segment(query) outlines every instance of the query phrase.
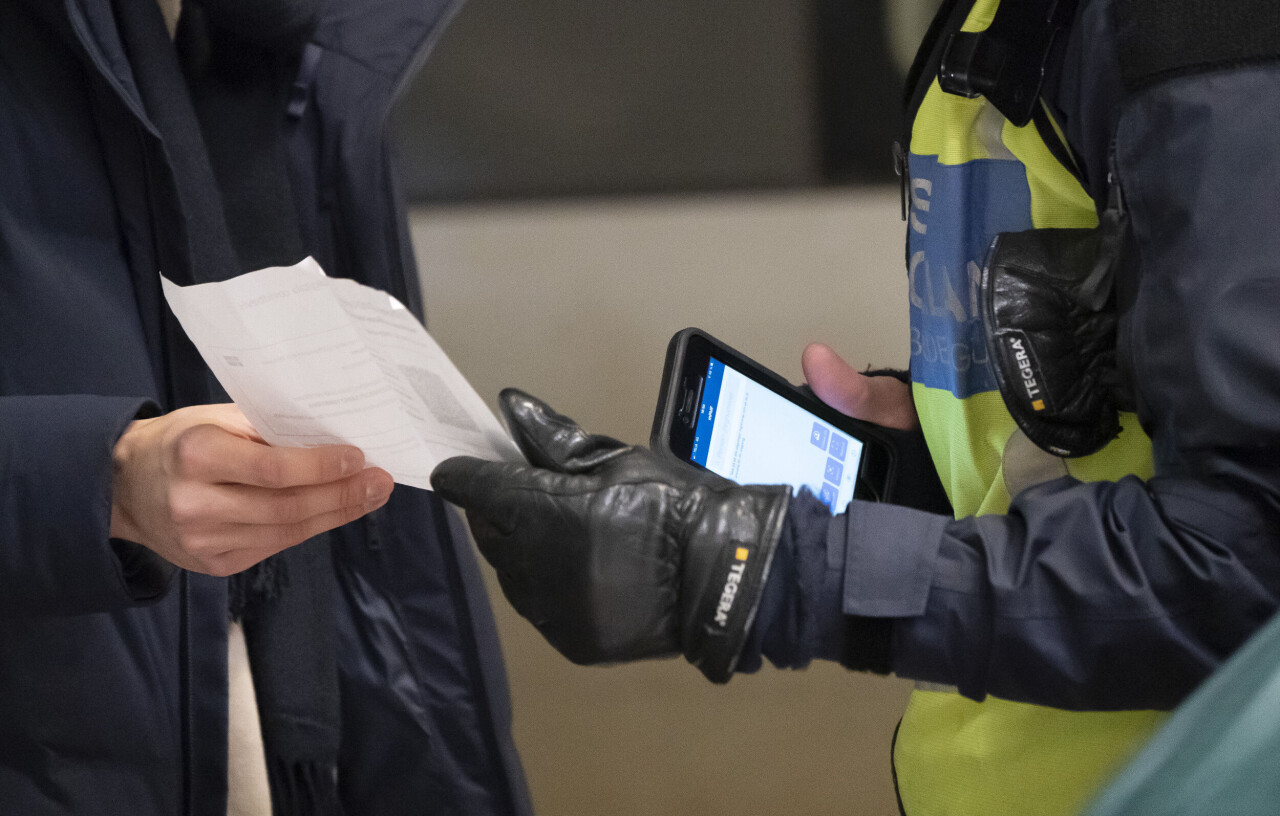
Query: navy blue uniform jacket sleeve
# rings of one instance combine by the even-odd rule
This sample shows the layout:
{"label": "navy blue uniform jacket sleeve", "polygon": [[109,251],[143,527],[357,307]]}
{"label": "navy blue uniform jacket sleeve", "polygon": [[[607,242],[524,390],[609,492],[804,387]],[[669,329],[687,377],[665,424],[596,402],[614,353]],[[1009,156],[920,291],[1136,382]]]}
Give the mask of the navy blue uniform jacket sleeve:
{"label": "navy blue uniform jacket sleeve", "polygon": [[1280,110],[1280,66],[1263,64],[1172,77],[1136,93],[1117,115],[1113,150],[1132,231],[1132,254],[1123,271],[1119,353],[1136,390],[1139,415],[1154,444],[1155,477],[1090,484],[1061,478],[1017,495],[1008,514],[953,520],[890,506],[856,503],[836,521],[846,546],[842,613],[892,619],[893,670],[906,677],[954,684],[968,697],[994,696],[1073,709],[1165,708],[1174,706],[1275,612],[1280,594],[1280,221],[1280,148],[1275,136],[1275,111]]}

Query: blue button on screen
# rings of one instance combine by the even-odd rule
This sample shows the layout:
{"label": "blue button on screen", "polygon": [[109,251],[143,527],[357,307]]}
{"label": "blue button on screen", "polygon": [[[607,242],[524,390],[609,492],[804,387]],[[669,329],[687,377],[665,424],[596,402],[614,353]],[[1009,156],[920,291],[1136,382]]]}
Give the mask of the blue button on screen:
{"label": "blue button on screen", "polygon": [[824,478],[827,482],[839,483],[843,472],[843,466],[837,459],[829,458],[827,461]]}
{"label": "blue button on screen", "polygon": [[843,462],[847,453],[848,444],[848,440],[838,434],[832,433],[828,449],[828,453],[833,457]]}
{"label": "blue button on screen", "polygon": [[810,438],[811,443],[821,449],[826,451],[829,431],[827,427],[818,422],[814,422]]}
{"label": "blue button on screen", "polygon": [[835,485],[824,483],[820,489],[818,498],[834,512],[838,511],[835,505],[838,495],[838,489]]}

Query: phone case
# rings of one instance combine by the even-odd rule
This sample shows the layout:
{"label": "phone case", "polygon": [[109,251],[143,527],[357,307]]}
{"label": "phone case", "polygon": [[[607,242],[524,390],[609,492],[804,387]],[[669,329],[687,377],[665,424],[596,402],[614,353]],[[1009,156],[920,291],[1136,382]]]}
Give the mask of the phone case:
{"label": "phone case", "polygon": [[887,494],[896,468],[894,444],[884,429],[841,414],[740,352],[696,327],[688,327],[677,333],[669,340],[650,438],[650,448],[664,457],[696,467],[671,450],[669,444],[675,423],[685,410],[697,411],[700,405],[678,405],[684,373],[682,365],[693,337],[701,337],[737,367],[749,371],[754,377],[783,394],[794,394],[796,402],[816,416],[866,444],[869,458],[864,470],[866,477],[864,491],[859,497],[882,501]]}

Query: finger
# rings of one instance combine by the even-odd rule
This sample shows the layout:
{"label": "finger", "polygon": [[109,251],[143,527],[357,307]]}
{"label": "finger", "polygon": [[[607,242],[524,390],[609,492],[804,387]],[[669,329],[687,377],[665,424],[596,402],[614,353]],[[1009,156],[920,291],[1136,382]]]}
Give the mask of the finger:
{"label": "finger", "polygon": [[247,569],[255,564],[316,536],[351,522],[382,506],[390,494],[380,500],[355,507],[347,507],[317,515],[296,524],[264,525],[232,525],[225,527],[216,540],[207,545],[208,554],[198,560],[195,571],[224,577]]}
{"label": "finger", "polygon": [[237,405],[233,403],[220,403],[204,406],[198,406],[212,422],[234,434],[243,438],[263,444],[267,443]]}
{"label": "finger", "polygon": [[233,522],[249,525],[293,524],[336,510],[385,500],[394,487],[394,480],[387,472],[377,468],[368,468],[353,476],[336,482],[279,489],[265,488],[240,484],[185,484],[174,488],[170,501],[170,510],[174,523],[181,527]]}
{"label": "finger", "polygon": [[225,529],[210,535],[209,544],[202,551],[183,555],[187,563],[175,563],[186,570],[221,577],[225,577],[242,572],[283,550],[276,546],[274,536],[270,546],[260,546],[262,528],[254,526],[246,528],[239,525],[230,525]]}
{"label": "finger", "polygon": [[488,474],[499,464],[467,456],[460,456],[447,459],[439,464],[429,477],[433,490],[443,499],[468,511],[482,512],[492,498],[490,494],[495,478]]}
{"label": "finger", "polygon": [[523,504],[555,488],[547,482],[556,478],[555,474],[516,464],[491,462],[470,457],[455,457],[446,460],[436,467],[431,477],[431,485],[442,498],[466,510],[469,518],[480,517],[505,534],[509,534],[514,528]]}
{"label": "finger", "polygon": [[275,447],[246,439],[216,425],[202,424],[183,430],[173,446],[171,466],[176,474],[187,478],[211,482],[236,483],[268,488],[282,488],[329,483],[349,476],[364,468],[364,456],[360,450],[352,446],[327,446],[311,448],[295,448]]}
{"label": "finger", "polygon": [[527,571],[528,559],[541,550],[540,544],[546,537],[545,522],[555,523],[556,508],[545,502],[533,507],[545,494],[535,482],[539,476],[557,478],[554,474],[517,465],[494,463],[460,456],[441,463],[432,475],[432,483],[441,497],[465,510],[467,523],[479,552],[497,572],[506,594],[515,603],[511,594],[513,587]]}
{"label": "finger", "polygon": [[495,570],[508,598],[511,598],[511,584],[518,583],[519,579],[512,576],[523,574],[521,567],[527,556],[527,548],[513,544],[509,533],[496,528],[484,517],[472,512],[468,511],[466,517],[471,534],[478,550],[485,559]]}
{"label": "finger", "polygon": [[502,391],[499,397],[500,406],[518,446],[531,465],[542,468],[568,473],[580,473],[590,471],[627,448],[626,444],[606,436],[590,434],[571,419],[556,412],[544,402],[517,389],[507,388]]}
{"label": "finger", "polygon": [[361,505],[344,507],[316,515],[296,524],[276,525],[266,529],[270,531],[262,538],[264,544],[278,552],[300,543],[306,540],[349,523],[385,505],[390,496],[389,492],[381,498]]}
{"label": "finger", "polygon": [[918,422],[909,386],[891,377],[869,377],[856,371],[834,351],[825,345],[815,343],[806,347],[802,355],[802,367],[807,381],[816,396],[827,404],[852,417],[879,425],[906,430],[917,426]]}
{"label": "finger", "polygon": [[[539,472],[525,466],[489,462],[468,457],[455,457],[440,464],[431,475],[432,484],[441,497],[465,510],[468,524],[478,549],[488,562],[502,575],[517,567],[528,554],[527,548],[514,540],[525,505],[543,494],[526,488],[531,487]],[[543,476],[552,475],[541,470]]]}

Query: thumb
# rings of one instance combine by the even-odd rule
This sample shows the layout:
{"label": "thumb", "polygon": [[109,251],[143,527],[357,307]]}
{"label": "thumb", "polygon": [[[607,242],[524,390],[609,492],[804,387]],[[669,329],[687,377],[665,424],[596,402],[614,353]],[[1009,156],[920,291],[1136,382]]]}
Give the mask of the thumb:
{"label": "thumb", "polygon": [[802,368],[807,382],[816,396],[828,405],[856,419],[887,427],[903,430],[913,429],[919,425],[909,386],[892,377],[884,376],[871,377],[857,372],[834,351],[826,345],[815,343],[806,347],[802,355]]}
{"label": "thumb", "polygon": [[514,439],[529,463],[538,467],[566,473],[582,473],[591,471],[620,452],[628,450],[629,446],[610,437],[588,433],[571,419],[556,412],[544,402],[517,389],[507,388],[499,394],[499,404]]}
{"label": "thumb", "polygon": [[538,472],[526,466],[505,462],[491,462],[468,456],[457,456],[445,460],[437,465],[430,477],[432,488],[441,498],[463,509],[472,523],[481,518],[492,528],[504,534],[510,533],[521,514],[518,510],[537,493],[541,493]]}

